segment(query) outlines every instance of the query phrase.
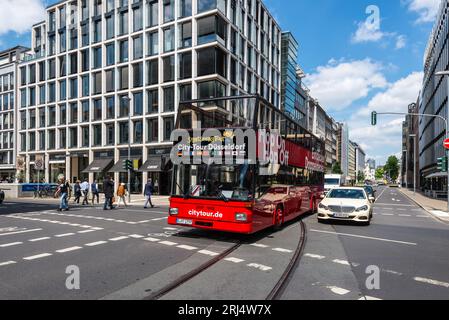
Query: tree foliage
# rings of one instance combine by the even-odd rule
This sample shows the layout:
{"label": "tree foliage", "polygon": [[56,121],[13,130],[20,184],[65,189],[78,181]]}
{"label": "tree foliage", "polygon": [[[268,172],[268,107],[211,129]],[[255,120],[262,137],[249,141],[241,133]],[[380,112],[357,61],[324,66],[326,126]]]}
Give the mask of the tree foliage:
{"label": "tree foliage", "polygon": [[385,174],[384,168],[380,167],[382,168],[377,168],[375,174],[375,176],[376,180],[380,180],[384,178],[384,174]]}
{"label": "tree foliage", "polygon": [[332,174],[343,174],[343,172],[341,168],[341,166],[339,162],[337,162],[333,165],[332,170]]}
{"label": "tree foliage", "polygon": [[384,168],[384,172],[391,178],[389,179],[396,180],[399,176],[399,161],[397,157],[395,156],[390,156],[388,159],[386,164]]}

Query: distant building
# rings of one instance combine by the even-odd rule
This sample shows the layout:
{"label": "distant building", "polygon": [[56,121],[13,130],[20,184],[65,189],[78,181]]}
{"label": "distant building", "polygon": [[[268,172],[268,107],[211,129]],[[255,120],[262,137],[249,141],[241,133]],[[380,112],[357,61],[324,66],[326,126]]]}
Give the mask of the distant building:
{"label": "distant building", "polygon": [[[415,181],[418,189],[420,185],[419,170],[419,152],[418,148],[419,134],[419,121],[417,116],[406,116],[404,123],[403,121],[402,144],[401,178],[402,184],[404,187],[413,188]],[[419,113],[419,101],[416,103],[410,104],[408,108],[409,113]],[[416,174],[415,180],[412,175]],[[415,149],[416,151],[416,158],[415,155]]]}
{"label": "distant building", "polygon": [[349,141],[348,146],[348,171],[347,182],[351,183],[351,184],[356,182],[357,178],[356,165],[356,145],[351,141]]}
{"label": "distant building", "polygon": [[339,162],[345,179],[349,178],[349,132],[347,124],[342,123],[338,123],[337,136],[337,161]]}
{"label": "distant building", "polygon": [[376,161],[373,159],[367,159],[366,161],[368,165],[371,170],[375,170],[376,168]]}
{"label": "distant building", "polygon": [[364,173],[365,169],[366,159],[366,155],[362,147],[357,143],[354,143],[353,141],[353,143],[355,150],[355,166],[356,180],[359,173],[360,172]]}

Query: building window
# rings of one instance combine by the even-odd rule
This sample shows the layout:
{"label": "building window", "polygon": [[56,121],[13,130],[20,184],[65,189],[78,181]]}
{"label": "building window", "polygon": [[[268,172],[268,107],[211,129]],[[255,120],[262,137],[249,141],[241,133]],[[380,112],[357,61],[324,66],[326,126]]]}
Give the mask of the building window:
{"label": "building window", "polygon": [[133,88],[142,87],[143,85],[143,63],[136,63],[138,64],[133,64]]}
{"label": "building window", "polygon": [[56,141],[55,130],[49,130],[48,133],[48,149],[50,150],[54,150],[56,146]]}
{"label": "building window", "polygon": [[119,67],[119,80],[120,90],[128,89],[129,87],[129,66]]}
{"label": "building window", "polygon": [[119,144],[124,144],[128,143],[129,139],[129,127],[128,122],[119,122]]}
{"label": "building window", "polygon": [[147,93],[147,113],[150,114],[154,114],[159,112],[159,103],[158,99],[159,97],[158,93],[158,89],[154,89],[152,90],[148,90]]}
{"label": "building window", "polygon": [[143,141],[143,124],[142,120],[136,120],[138,121],[133,121],[134,132],[133,142],[136,144],[142,143]]}
{"label": "building window", "polygon": [[30,134],[29,132],[29,151],[34,151],[36,148],[36,142],[35,144],[36,137],[35,132],[31,132]]}
{"label": "building window", "polygon": [[155,26],[159,24],[158,13],[158,5],[159,5],[158,1],[151,1],[148,5],[147,19],[148,19],[147,23],[148,27],[151,27]]}
{"label": "building window", "polygon": [[126,95],[122,96],[119,96],[119,117],[121,118],[129,116],[130,109],[128,108],[130,107],[129,104],[130,103]]}
{"label": "building window", "polygon": [[106,124],[106,141],[107,145],[114,145],[115,143],[115,127],[114,123],[109,123],[111,124]]}
{"label": "building window", "polygon": [[148,119],[147,122],[147,142],[151,143],[152,142],[158,142],[159,130],[158,119],[156,118],[152,119]]}
{"label": "building window", "polygon": [[78,123],[78,104],[76,103],[70,103],[70,117],[69,122],[70,124],[74,124]]}
{"label": "building window", "polygon": [[93,94],[101,94],[102,92],[102,72],[92,73],[93,87]]}
{"label": "building window", "polygon": [[198,45],[218,41],[224,45],[226,45],[226,33],[227,25],[225,21],[219,16],[214,15],[210,16],[204,18],[198,19]]}
{"label": "building window", "polygon": [[66,104],[61,104],[63,105],[59,105],[59,125],[66,125],[67,123],[67,109]]}
{"label": "building window", "polygon": [[59,129],[59,137],[60,135],[59,144],[59,148],[64,149],[66,148],[67,144],[67,142],[66,129]]}
{"label": "building window", "polygon": [[192,100],[192,85],[190,84],[179,85],[179,101],[188,101]]}
{"label": "building window", "polygon": [[48,102],[55,102],[56,98],[56,94],[55,83],[53,82],[48,84]]}
{"label": "building window", "polygon": [[159,83],[158,74],[158,69],[159,71],[158,64],[158,59],[154,59],[156,60],[151,60],[147,62],[147,85],[154,85]]}
{"label": "building window", "polygon": [[163,60],[163,81],[165,82],[169,82],[174,81],[175,73],[175,57],[173,54],[172,56],[164,57]]}
{"label": "building window", "polygon": [[49,60],[48,61],[48,70],[49,68],[48,75],[49,75],[48,79],[52,79],[56,77],[56,61],[55,59],[51,59]]}
{"label": "building window", "polygon": [[190,52],[186,52],[179,54],[179,79],[184,79],[191,78],[192,76],[192,53]]}
{"label": "building window", "polygon": [[115,78],[114,69],[110,69],[105,71],[106,81],[106,92],[111,92],[115,91]]}
{"label": "building window", "polygon": [[93,130],[93,146],[101,146],[102,142],[102,134],[101,125],[94,125],[92,126]]}
{"label": "building window", "polygon": [[109,119],[114,119],[115,117],[115,97],[113,96],[111,97],[107,97],[106,100],[106,118]]}
{"label": "building window", "polygon": [[[66,56],[64,55],[60,57],[59,58],[59,76],[62,77],[66,76]],[[31,77],[31,74],[30,75]]]}
{"label": "building window", "polygon": [[226,90],[226,89],[225,85],[218,81],[214,80],[210,81],[198,83],[198,98],[201,99],[205,99],[221,97],[225,96]]}
{"label": "building window", "polygon": [[173,112],[174,110],[174,87],[172,86],[168,87],[163,88],[164,106],[164,112]]}
{"label": "building window", "polygon": [[191,47],[192,45],[192,24],[190,21],[184,23],[180,25],[179,29],[179,48],[184,48]]}
{"label": "building window", "polygon": [[128,11],[124,11],[126,12],[121,12],[119,18],[119,35],[123,35],[128,33]]}
{"label": "building window", "polygon": [[69,129],[69,148],[77,148],[78,146],[78,129],[77,127],[73,127]]}
{"label": "building window", "polygon": [[147,51],[147,55],[151,56],[153,55],[157,55],[159,51],[159,46],[158,31],[154,31],[156,32],[147,33],[147,46],[148,44]]}
{"label": "building window", "polygon": [[90,134],[89,127],[87,126],[83,127],[82,128],[82,147],[86,148],[90,146],[89,142],[90,140]]}
{"label": "building window", "polygon": [[[36,91],[35,87],[30,87],[29,90],[29,106],[35,106],[36,104]],[[7,95],[4,96],[7,97]],[[7,100],[6,103],[7,105]]]}
{"label": "building window", "polygon": [[32,129],[36,128],[36,111],[35,109],[31,109],[30,111],[29,109],[29,122],[28,129]]}
{"label": "building window", "polygon": [[133,115],[135,116],[144,114],[143,113],[143,93],[141,92],[136,92],[138,93],[133,93],[133,102],[134,106]]}
{"label": "building window", "polygon": [[101,47],[97,47],[92,49],[93,59],[93,69],[101,68],[102,66],[102,49]]}
{"label": "building window", "polygon": [[82,110],[82,121],[85,122],[89,122],[90,120],[90,108],[89,101],[87,100],[81,102]]}
{"label": "building window", "polygon": [[114,43],[109,43],[111,44],[106,45],[106,65],[109,66],[115,64],[115,47]]}
{"label": "building window", "polygon": [[171,134],[174,129],[174,118],[172,117],[167,117],[163,119],[163,123],[164,141],[170,141]]}
{"label": "building window", "polygon": [[174,20],[174,0],[163,0],[163,7],[164,19],[164,23]]}
{"label": "building window", "polygon": [[[36,82],[36,66],[35,64],[31,64],[29,67],[29,84],[32,84]],[[5,84],[7,84],[7,79],[4,79]]]}
{"label": "building window", "polygon": [[40,108],[39,111],[39,127],[41,128],[45,127],[46,122],[45,119],[46,121],[45,112],[45,108]]}
{"label": "building window", "polygon": [[82,42],[82,47],[89,45],[89,24],[88,22],[84,22],[81,24]]}
{"label": "building window", "polygon": [[97,43],[101,41],[102,35],[102,30],[101,25],[102,21],[101,20],[97,20],[93,22],[94,35],[93,42],[93,43]]}
{"label": "building window", "polygon": [[89,66],[89,53],[88,49],[81,51],[81,66],[82,72],[89,71],[90,67]]}
{"label": "building window", "polygon": [[173,26],[163,30],[164,44],[164,52],[169,52],[174,50],[175,42],[175,30]]}
{"label": "building window", "polygon": [[192,0],[179,0],[179,16],[180,18],[187,17],[192,15]]}
{"label": "building window", "polygon": [[102,120],[102,99],[97,99],[93,100],[93,121],[98,121]]}
{"label": "building window", "polygon": [[66,84],[66,80],[63,80],[59,82],[59,86],[60,90],[59,95],[59,99],[63,101],[66,100],[67,91]]}
{"label": "building window", "polygon": [[70,75],[75,74],[78,72],[78,57],[77,53],[73,53],[69,55],[70,65],[70,69],[69,73]]}
{"label": "building window", "polygon": [[111,16],[106,17],[106,37],[107,39],[111,39],[114,38],[115,34],[115,22],[114,15],[109,15]]}
{"label": "building window", "polygon": [[133,31],[135,32],[143,29],[143,20],[142,7],[138,7],[133,9],[133,27],[134,27]]}
{"label": "building window", "polygon": [[128,44],[128,40],[123,40],[119,42],[119,63],[128,62],[129,58],[129,51]]}
{"label": "building window", "polygon": [[82,96],[84,97],[89,96],[90,92],[90,86],[89,77],[88,75],[84,75],[81,77],[82,83]]}
{"label": "building window", "polygon": [[226,13],[226,0],[198,0],[198,13],[200,13],[216,9],[218,9],[224,13]]}
{"label": "building window", "polygon": [[73,50],[78,48],[78,30],[76,29],[71,29],[70,32],[70,50]]}
{"label": "building window", "polygon": [[220,49],[215,47],[205,48],[207,49],[198,50],[198,58],[197,62],[198,66],[198,76],[203,76],[213,74],[218,74],[226,78],[226,63],[227,57],[225,52]]}
{"label": "building window", "polygon": [[138,36],[133,38],[133,59],[139,59],[143,57],[143,36],[141,35]]}

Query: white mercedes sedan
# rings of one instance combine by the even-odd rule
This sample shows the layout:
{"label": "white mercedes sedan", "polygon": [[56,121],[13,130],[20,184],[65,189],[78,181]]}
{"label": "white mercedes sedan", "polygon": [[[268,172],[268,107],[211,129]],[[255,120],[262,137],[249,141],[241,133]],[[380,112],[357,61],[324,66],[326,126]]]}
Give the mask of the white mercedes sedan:
{"label": "white mercedes sedan", "polygon": [[354,188],[347,187],[343,188],[336,188],[327,193],[321,202],[318,207],[318,221],[321,222],[332,220],[347,221],[352,221],[369,225],[373,216],[373,204],[375,200],[373,197],[368,196],[364,188]]}

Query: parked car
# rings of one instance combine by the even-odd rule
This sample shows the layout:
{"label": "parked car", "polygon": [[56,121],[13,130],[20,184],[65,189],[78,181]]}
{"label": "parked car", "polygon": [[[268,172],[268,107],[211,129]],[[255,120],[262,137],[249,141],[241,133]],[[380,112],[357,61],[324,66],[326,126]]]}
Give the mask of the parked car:
{"label": "parked car", "polygon": [[364,225],[369,225],[373,217],[373,206],[374,198],[367,194],[364,188],[335,188],[326,195],[318,207],[318,221],[321,222],[332,220],[345,221],[351,221],[366,224]]}
{"label": "parked car", "polygon": [[1,189],[0,191],[0,204],[2,204],[5,198],[5,194]]}

